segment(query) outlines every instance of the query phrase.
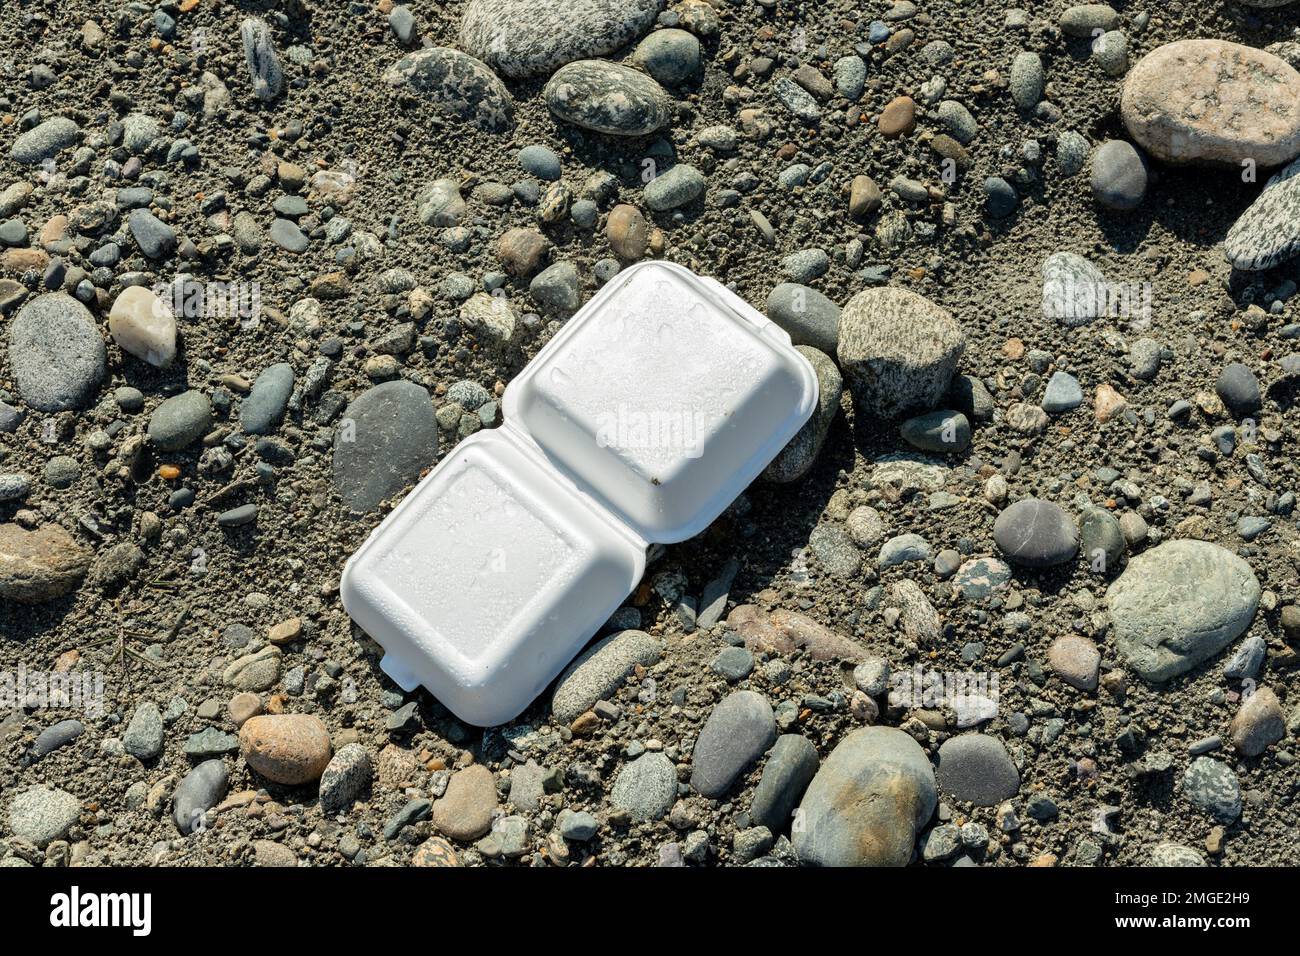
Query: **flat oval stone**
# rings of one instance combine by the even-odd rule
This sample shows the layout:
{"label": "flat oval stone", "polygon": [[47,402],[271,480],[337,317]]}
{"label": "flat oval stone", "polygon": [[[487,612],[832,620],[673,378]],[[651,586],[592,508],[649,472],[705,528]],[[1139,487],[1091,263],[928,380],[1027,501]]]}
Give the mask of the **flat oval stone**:
{"label": "flat oval stone", "polygon": [[1141,146],[1157,158],[1174,163],[1199,162],[1237,166],[1247,159],[1266,167],[1286,163],[1300,153],[1300,74],[1276,55],[1224,40],[1196,39],[1165,44],[1143,57],[1126,76],[1121,101],[1121,116],[1129,132]]}
{"label": "flat oval stone", "polygon": [[18,390],[27,404],[40,411],[53,412],[82,407],[92,400],[104,376],[107,354],[104,342],[89,312],[80,302],[63,293],[51,293],[36,297],[19,311],[12,324],[9,335],[9,363]]}
{"label": "flat oval stone", "polygon": [[442,47],[427,47],[407,55],[385,71],[381,79],[390,86],[406,88],[425,97],[440,111],[489,132],[503,132],[512,129],[514,108],[507,89],[486,64],[462,52]]}
{"label": "flat oval stone", "polygon": [[212,406],[207,396],[198,390],[190,390],[166,400],[156,409],[150,419],[148,430],[149,438],[158,450],[168,452],[180,451],[201,437],[212,424]]}
{"label": "flat oval stone", "polygon": [[201,763],[182,779],[173,795],[173,821],[184,835],[207,827],[207,811],[216,805],[226,793],[229,775],[221,758],[212,758]]}
{"label": "flat oval stone", "polygon": [[636,136],[649,134],[665,126],[670,118],[670,101],[665,91],[649,76],[629,67],[598,60],[582,60],[568,64],[555,73],[544,87],[543,95],[551,112],[561,120],[591,131],[620,136]]}
{"label": "flat oval stone", "polygon": [[548,74],[569,62],[613,53],[643,34],[653,24],[663,6],[663,0],[471,0],[464,7],[459,35],[463,48],[506,77],[515,78]]}
{"label": "flat oval stone", "polygon": [[64,117],[54,117],[21,134],[15,139],[10,152],[10,157],[16,162],[28,165],[36,164],[53,157],[63,150],[75,144],[81,135],[80,128],[72,119]]}
{"label": "flat oval stone", "polygon": [[368,511],[415,480],[423,469],[433,462],[437,454],[438,427],[429,393],[416,384],[400,380],[380,384],[366,391],[349,405],[336,431],[333,464],[333,481],[345,503],[356,511]]}
{"label": "flat oval stone", "polygon": [[239,745],[242,756],[250,768],[272,782],[288,785],[298,785],[318,780],[331,759],[331,743],[329,733],[320,718],[306,714],[282,714],[251,717],[240,729]]}
{"label": "flat oval stone", "polygon": [[1131,669],[1152,683],[1163,683],[1219,653],[1250,627],[1260,600],[1261,586],[1250,566],[1234,553],[1214,544],[1193,540],[1177,540],[1164,543],[1130,559],[1124,573],[1109,586],[1106,596],[1117,647]]}
{"label": "flat oval stone", "polygon": [[240,408],[241,427],[247,434],[266,434],[273,430],[283,414],[293,389],[295,378],[292,366],[287,363],[277,363],[266,368],[257,378],[250,393],[242,402]]}
{"label": "flat oval stone", "polygon": [[1029,498],[1015,503],[1003,510],[995,521],[993,533],[995,542],[1010,562],[1032,568],[1044,568],[1059,565],[1073,558],[1078,550],[1078,530],[1072,518],[1058,505],[1041,499]]}
{"label": "flat oval stone", "polygon": [[658,661],[663,651],[662,642],[642,631],[630,629],[617,632],[591,646],[572,662],[556,683],[552,698],[552,713],[557,721],[567,725],[598,702],[613,693],[638,664],[648,667]]}
{"label": "flat oval stone", "polygon": [[732,693],[716,706],[702,728],[692,753],[692,787],[705,796],[715,798],[723,796],[739,776],[765,753],[776,738],[774,714],[770,704],[763,695],[754,691],[741,690]]}
{"label": "flat oval stone", "polygon": [[613,805],[631,814],[634,819],[641,821],[657,820],[667,813],[676,799],[678,784],[676,770],[672,761],[661,752],[651,750],[624,766],[615,780],[609,799]]}
{"label": "flat oval stone", "polygon": [[1300,160],[1296,160],[1270,178],[1260,195],[1241,215],[1229,230],[1224,240],[1224,256],[1233,267],[1245,271],[1261,271],[1270,269],[1295,257],[1300,251]]}
{"label": "flat oval stone", "polygon": [[836,304],[819,291],[803,285],[788,282],[779,284],[768,294],[766,314],[790,335],[793,345],[806,345],[833,356],[837,348],[841,309]]}
{"label": "flat oval stone", "polygon": [[16,524],[0,524],[0,601],[21,604],[36,604],[62,597],[76,588],[88,571],[91,563],[91,554],[57,524],[49,523],[29,531]]}
{"label": "flat oval stone", "polygon": [[992,806],[1017,795],[1020,785],[1020,776],[1005,747],[997,738],[982,734],[964,734],[950,738],[940,746],[937,776],[938,786],[943,792],[961,800],[980,806]]}
{"label": "flat oval stone", "polygon": [[792,830],[794,847],[802,864],[820,866],[905,866],[912,857],[918,832],[935,812],[937,797],[934,773],[926,754],[912,737],[895,728],[875,726],[852,731],[837,745],[814,776],[798,808]]}

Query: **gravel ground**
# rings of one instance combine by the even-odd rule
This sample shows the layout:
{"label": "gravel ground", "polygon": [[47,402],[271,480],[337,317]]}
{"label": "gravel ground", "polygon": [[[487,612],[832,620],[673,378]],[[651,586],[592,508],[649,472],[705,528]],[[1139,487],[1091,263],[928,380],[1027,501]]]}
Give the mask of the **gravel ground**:
{"label": "gravel ground", "polygon": [[[1260,195],[1269,176],[1300,153],[1299,4],[1262,10],[1234,0],[1020,11],[990,0],[893,2],[534,0],[525,18],[505,0],[435,3],[14,0],[0,14],[0,865],[17,865],[1276,865],[1297,863],[1297,568],[1294,265],[1284,182]],[[342,565],[408,487],[474,430],[499,426],[502,389],[618,267],[657,257],[717,278],[793,332],[844,386],[783,483],[760,479],[700,537],[655,551],[646,579],[602,633],[603,643],[510,725],[483,730],[460,722],[424,690],[404,695],[377,667],[382,650],[351,622],[338,596]],[[1144,55],[1192,38],[1252,47],[1236,80],[1171,68],[1142,116],[1120,94]],[[1045,262],[1057,275],[1119,296],[1114,315],[1045,300]],[[1209,97],[1236,116],[1215,126],[1218,166],[1179,163],[1205,141],[1189,110]],[[911,693],[914,676],[973,680],[972,695]],[[68,707],[38,692],[57,673],[91,692]],[[492,40],[493,23],[532,22],[535,44]],[[191,296],[178,318],[152,304],[179,281]]]}

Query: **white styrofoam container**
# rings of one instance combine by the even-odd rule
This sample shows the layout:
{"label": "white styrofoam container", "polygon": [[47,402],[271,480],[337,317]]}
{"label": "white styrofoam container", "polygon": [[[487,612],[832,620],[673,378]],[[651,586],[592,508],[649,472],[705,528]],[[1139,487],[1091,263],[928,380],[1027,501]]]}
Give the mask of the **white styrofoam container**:
{"label": "white styrofoam container", "polygon": [[503,426],[467,437],[407,496],[348,561],[341,582],[342,601],[352,618],[386,650],[380,666],[405,691],[422,684],[458,717],[476,726],[491,726],[513,719],[557,676],[636,586],[644,571],[647,546],[681,541],[702,531],[752,482],[809,418],[818,399],[814,369],[792,346],[786,333],[720,284],[672,264],[648,261],[621,272],[582,308],[507,387],[503,399]]}

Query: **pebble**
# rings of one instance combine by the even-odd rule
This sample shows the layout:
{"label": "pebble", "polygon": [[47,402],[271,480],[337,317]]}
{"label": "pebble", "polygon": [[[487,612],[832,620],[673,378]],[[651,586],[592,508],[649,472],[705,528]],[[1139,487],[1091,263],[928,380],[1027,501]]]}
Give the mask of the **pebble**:
{"label": "pebble", "polygon": [[1174,539],[1131,558],[1122,575],[1108,587],[1106,598],[1118,650],[1133,671],[1152,683],[1163,683],[1216,655],[1246,631],[1252,621],[1261,596],[1261,587],[1249,565],[1234,553],[1208,542]]}
{"label": "pebble", "polygon": [[985,194],[985,209],[990,216],[995,219],[1003,219],[1015,212],[1019,204],[1019,198],[1013,186],[1003,178],[994,176],[986,178],[983,185]]}
{"label": "pebble", "polygon": [[228,783],[228,774],[223,761],[219,757],[201,762],[181,780],[173,795],[173,820],[182,834],[189,834],[197,830],[205,830],[209,824],[208,811],[217,805],[226,794]]}
{"label": "pebble", "polygon": [[154,292],[144,286],[133,286],[123,290],[114,301],[109,314],[109,330],[112,337],[122,350],[157,368],[167,368],[176,356],[177,327],[174,314]]}
{"label": "pebble", "polygon": [[646,205],[653,211],[664,212],[692,203],[704,193],[707,181],[702,173],[694,167],[686,164],[679,164],[653,179],[645,186],[644,195]]}
{"label": "pebble", "polygon": [[279,96],[283,88],[283,70],[268,23],[259,18],[247,18],[240,23],[240,35],[253,94],[260,100],[269,102]]}
{"label": "pebble", "polygon": [[1048,568],[1069,562],[1078,553],[1079,533],[1074,521],[1059,505],[1042,499],[1027,498],[1010,505],[999,514],[994,524],[993,535],[999,549],[1011,563],[1031,568]]}
{"label": "pebble", "polygon": [[138,705],[122,738],[126,752],[142,761],[148,761],[156,758],[162,753],[164,741],[164,729],[162,716],[155,703],[146,701]]}
{"label": "pebble", "polygon": [[1114,211],[1131,211],[1140,206],[1145,196],[1148,184],[1147,161],[1135,146],[1123,140],[1110,140],[1097,147],[1092,156],[1091,186],[1095,199],[1103,206]]}
{"label": "pebble", "polygon": [[1066,8],[1062,13],[1059,21],[1062,32],[1071,37],[1092,39],[1100,33],[1113,29],[1119,24],[1119,16],[1113,8],[1106,4],[1081,4]]}
{"label": "pebble", "polygon": [[159,451],[172,452],[183,450],[206,433],[212,424],[213,412],[210,399],[202,391],[190,390],[163,401],[149,418],[148,433],[150,441]]}
{"label": "pebble", "polygon": [[653,78],[630,67],[599,60],[580,60],[561,67],[543,87],[543,96],[550,111],[560,120],[595,132],[618,136],[638,136],[650,134],[664,127],[671,117],[670,101],[665,91]]}
{"label": "pebble", "polygon": [[827,355],[835,355],[837,350],[840,318],[840,309],[825,295],[805,285],[787,282],[776,285],[768,296],[766,308],[767,316],[789,334],[794,345],[807,345]]}
{"label": "pebble", "polygon": [[916,104],[910,96],[899,96],[888,102],[882,110],[878,122],[878,128],[881,134],[887,138],[897,138],[911,133],[916,127]]}
{"label": "pebble", "polygon": [[878,726],[853,730],[837,745],[814,776],[797,809],[793,831],[793,845],[802,864],[820,866],[905,866],[912,858],[918,833],[935,811],[937,796],[934,772],[922,748],[909,736],[898,729]]}
{"label": "pebble", "polygon": [[610,801],[616,807],[625,811],[638,821],[655,821],[666,815],[676,799],[678,790],[677,772],[671,760],[661,752],[649,751],[628,763],[619,771],[610,794]]}
{"label": "pebble", "polygon": [[820,761],[816,747],[807,738],[797,734],[786,734],[777,738],[767,758],[758,784],[754,790],[750,806],[750,816],[755,825],[765,827],[773,834],[781,834],[791,826],[793,812],[819,767]]}
{"label": "pebble", "polygon": [[702,67],[701,45],[698,39],[686,30],[668,28],[653,31],[638,44],[631,57],[632,62],[648,73],[659,83],[665,86],[678,86],[700,75]]}
{"label": "pebble", "polygon": [[69,744],[85,732],[85,726],[81,721],[74,719],[67,719],[58,722],[46,728],[38,735],[33,743],[31,753],[33,758],[39,759],[60,748]]}
{"label": "pebble", "polygon": [[567,725],[600,701],[612,695],[637,666],[649,667],[658,661],[664,650],[660,641],[639,630],[623,630],[600,640],[577,657],[561,675],[556,684],[551,701],[552,714],[557,722]]}
{"label": "pebble", "polygon": [[1132,138],[1143,148],[1161,160],[1173,163],[1210,163],[1238,168],[1246,160],[1267,168],[1287,163],[1300,153],[1300,74],[1283,60],[1263,50],[1219,39],[1190,39],[1164,44],[1142,57],[1125,78],[1119,113]]}
{"label": "pebble", "polygon": [[780,260],[781,269],[787,277],[797,284],[806,284],[824,275],[830,267],[830,259],[825,250],[815,248],[796,251]]}
{"label": "pebble", "polygon": [[1059,371],[1054,372],[1045,389],[1041,407],[1050,414],[1060,414],[1077,408],[1085,401],[1081,385],[1075,377],[1066,372]]}
{"label": "pebble", "polygon": [[52,158],[64,150],[76,144],[81,137],[80,127],[71,119],[64,117],[54,117],[21,134],[15,139],[10,151],[10,158],[15,162],[26,165],[35,165]]}
{"label": "pebble", "polygon": [[318,780],[330,761],[331,749],[329,733],[320,718],[305,713],[253,716],[240,727],[239,738],[240,752],[248,766],[261,776],[275,783],[293,786]]}
{"label": "pebble", "polygon": [[81,811],[81,801],[70,793],[36,784],[15,794],[10,804],[9,827],[13,835],[42,849],[54,841],[62,839],[79,819]]}
{"label": "pebble", "polygon": [[581,306],[581,282],[576,266],[571,262],[565,261],[553,264],[534,277],[529,286],[530,295],[544,313],[551,314],[570,315]]}
{"label": "pebble", "polygon": [[1032,110],[1042,99],[1045,81],[1045,75],[1041,57],[1036,53],[1025,51],[1016,55],[1011,65],[1009,73],[1009,88],[1014,104],[1022,111]]}
{"label": "pebble", "polygon": [[773,85],[773,90],[778,100],[796,119],[810,126],[820,122],[822,111],[816,99],[802,87],[788,77],[779,77]]}
{"label": "pebble", "polygon": [[370,787],[373,779],[373,767],[370,754],[362,744],[354,742],[344,745],[332,757],[321,774],[319,788],[319,803],[323,814],[347,813],[353,803],[362,797]]}
{"label": "pebble", "polygon": [[332,476],[334,485],[346,505],[358,512],[368,512],[416,480],[422,471],[435,460],[438,444],[438,428],[430,395],[418,385],[405,381],[392,381],[377,385],[363,393],[348,406],[335,434]]}
{"label": "pebble", "polygon": [[82,304],[64,293],[47,293],[30,300],[16,315],[9,329],[9,366],[19,393],[27,404],[38,411],[54,412],[83,407],[93,401],[106,372],[107,354],[103,340],[90,314]]}
{"label": "pebble", "polygon": [[904,440],[920,450],[944,454],[958,454],[969,446],[971,439],[971,428],[967,417],[959,412],[947,410],[932,412],[910,418],[901,425],[900,433]]}
{"label": "pebble", "polygon": [[740,775],[761,757],[773,743],[776,737],[774,716],[771,706],[763,695],[754,691],[740,690],[732,693],[716,706],[702,728],[692,753],[691,786],[706,797],[719,798],[725,794]]}
{"label": "pebble", "polygon": [[644,258],[649,244],[650,227],[640,210],[630,204],[619,204],[612,209],[607,219],[606,235],[613,253],[625,262],[636,262]]}
{"label": "pebble", "polygon": [[907,533],[888,539],[881,548],[878,555],[877,564],[882,569],[894,567],[902,564],[919,561],[927,562],[931,560],[932,550],[928,542],[918,534]]}
{"label": "pebble", "polygon": [[605,56],[621,49],[649,30],[662,8],[661,0],[587,0],[577,5],[559,0],[469,0],[461,16],[460,43],[466,50],[508,78],[548,75],[574,60]]}
{"label": "pebble", "polygon": [[1286,719],[1280,703],[1274,691],[1267,687],[1261,687],[1245,697],[1229,728],[1232,745],[1239,754],[1246,757],[1256,757],[1264,753],[1270,745],[1282,740],[1286,735]]}
{"label": "pebble", "polygon": [[1241,644],[1223,668],[1224,678],[1240,680],[1252,680],[1257,676],[1266,656],[1267,644],[1262,637],[1248,636]]}
{"label": "pebble", "polygon": [[0,524],[0,599],[17,604],[28,605],[43,603],[63,597],[75,590],[90,568],[91,555],[58,524],[47,523],[32,531],[14,524]]}
{"label": "pebble", "polygon": [[459,51],[442,47],[430,46],[413,52],[403,57],[383,73],[382,81],[391,87],[404,89],[423,98],[436,110],[486,132],[499,133],[509,131],[514,126],[514,105],[505,86],[485,63]]}
{"label": "pebble", "polygon": [[423,224],[443,228],[456,226],[467,215],[468,207],[460,192],[460,183],[455,179],[441,178],[433,181],[417,198],[417,216]]}
{"label": "pebble", "polygon": [[245,433],[261,435],[273,432],[287,406],[294,387],[295,379],[292,366],[287,363],[279,363],[267,367],[258,376],[250,392],[242,401],[240,407],[240,424]]}
{"label": "pebble", "polygon": [[[541,144],[533,144],[523,148],[515,155],[520,166],[531,175],[548,182],[558,181],[563,173],[560,160],[553,150]],[[456,186],[455,180],[444,180],[452,184]],[[452,223],[439,222],[438,225],[451,225]],[[459,189],[456,195],[459,199]]]}
{"label": "pebble", "polygon": [[1065,635],[1055,639],[1048,652],[1048,661],[1054,672],[1067,683],[1074,687],[1088,692],[1095,691],[1098,685],[1101,656],[1095,644],[1087,638],[1077,635]]}
{"label": "pebble", "polygon": [[1225,366],[1218,377],[1215,388],[1216,393],[1226,406],[1235,414],[1239,416],[1248,415],[1259,410],[1262,404],[1261,391],[1259,381],[1251,369],[1242,363],[1234,362]]}
{"label": "pebble", "polygon": [[1020,790],[1020,775],[1002,742],[996,738],[982,734],[962,734],[948,739],[940,746],[936,781],[940,790],[956,799],[980,806],[994,806],[1015,796]]}
{"label": "pebble", "polygon": [[1300,160],[1297,160],[1269,179],[1263,191],[1239,217],[1229,230],[1223,242],[1224,256],[1234,268],[1252,272],[1268,270],[1295,257],[1300,251]]}
{"label": "pebble", "polygon": [[841,313],[837,357],[859,409],[864,413],[887,419],[898,418],[911,411],[926,411],[934,408],[947,390],[965,347],[965,334],[948,312],[914,292],[893,287],[862,290],[849,300]]}
{"label": "pebble", "polygon": [[147,209],[138,208],[131,211],[128,217],[128,225],[133,238],[143,254],[149,259],[160,259],[170,257],[177,247],[177,238],[174,228],[163,222]]}
{"label": "pebble", "polygon": [[1156,867],[1203,867],[1207,865],[1199,852],[1192,848],[1172,842],[1161,842],[1152,848],[1150,858],[1150,865]]}
{"label": "pebble", "polygon": [[1183,791],[1189,802],[1221,823],[1231,824],[1240,817],[1242,809],[1242,796],[1237,774],[1224,763],[1207,756],[1200,756],[1191,762],[1183,776]]}
{"label": "pebble", "polygon": [[1043,319],[1052,319],[1071,327],[1087,324],[1098,317],[1106,315],[1109,296],[1106,278],[1096,266],[1073,252],[1053,252],[1043,263]]}
{"label": "pebble", "polygon": [[770,481],[785,483],[797,481],[810,471],[820,452],[830,428],[840,409],[842,378],[834,362],[828,355],[806,345],[799,345],[795,347],[811,364],[818,382],[818,404],[812,415],[763,472],[763,477]]}

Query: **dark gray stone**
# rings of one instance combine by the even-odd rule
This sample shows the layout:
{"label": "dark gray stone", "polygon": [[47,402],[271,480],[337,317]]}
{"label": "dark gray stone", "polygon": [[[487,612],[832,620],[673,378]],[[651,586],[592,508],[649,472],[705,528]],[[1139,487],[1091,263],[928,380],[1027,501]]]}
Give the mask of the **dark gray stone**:
{"label": "dark gray stone", "polygon": [[295,378],[292,366],[286,362],[268,366],[257,378],[248,396],[243,399],[240,408],[240,420],[243,430],[250,434],[266,434],[274,430],[284,412],[293,390]]}
{"label": "dark gray stone", "polygon": [[1013,563],[1032,568],[1045,568],[1062,564],[1072,559],[1078,552],[1078,531],[1072,518],[1058,505],[1041,499],[1029,498],[1012,504],[1000,513],[994,524],[993,534],[1000,551]]}
{"label": "dark gray stone", "polygon": [[794,345],[807,345],[828,355],[835,355],[838,343],[840,308],[826,296],[814,289],[794,283],[781,283],[776,286],[768,296],[766,309],[768,317],[788,333]]}
{"label": "dark gray stone", "polygon": [[716,706],[702,728],[693,750],[691,785],[704,796],[718,798],[726,794],[736,779],[770,747],[775,738],[775,720],[771,706],[763,695],[753,691],[735,691]]}
{"label": "dark gray stone", "polygon": [[173,802],[173,820],[181,833],[188,834],[207,827],[207,812],[219,803],[227,791],[228,775],[222,759],[211,759],[201,763],[182,779],[174,793]]}
{"label": "dark gray stone", "polygon": [[774,834],[781,834],[791,825],[793,812],[818,769],[820,761],[816,748],[807,738],[796,734],[786,734],[778,738],[765,763],[759,783],[754,791],[750,811],[751,819],[755,825],[765,827]]}
{"label": "dark gray stone", "polygon": [[333,481],[345,503],[356,511],[370,511],[415,480],[423,469],[433,462],[437,452],[438,430],[432,403],[427,391],[411,382],[393,381],[375,386],[358,397],[348,408],[336,429],[333,465]]}
{"label": "dark gray stone", "polygon": [[1002,743],[995,738],[981,734],[963,734],[948,739],[940,746],[937,778],[939,789],[955,798],[979,806],[992,806],[1017,795],[1020,785],[1020,775]]}

